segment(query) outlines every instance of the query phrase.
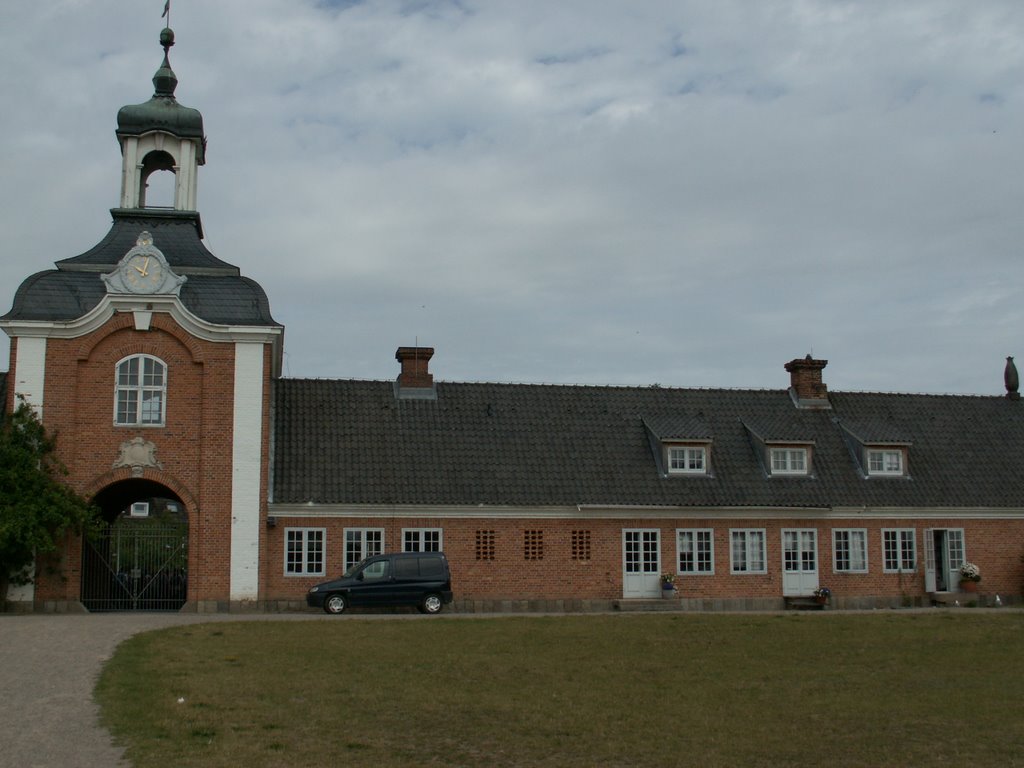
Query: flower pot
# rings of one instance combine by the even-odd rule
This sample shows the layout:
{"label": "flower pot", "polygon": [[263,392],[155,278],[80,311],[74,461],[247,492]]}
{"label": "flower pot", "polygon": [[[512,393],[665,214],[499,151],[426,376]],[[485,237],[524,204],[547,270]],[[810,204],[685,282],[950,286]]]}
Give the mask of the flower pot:
{"label": "flower pot", "polygon": [[674,587],[669,586],[667,587],[663,587],[662,592],[662,597],[665,599],[673,599],[676,595],[676,591]]}
{"label": "flower pot", "polygon": [[960,581],[960,591],[967,593],[977,593],[978,589],[978,582],[966,580]]}

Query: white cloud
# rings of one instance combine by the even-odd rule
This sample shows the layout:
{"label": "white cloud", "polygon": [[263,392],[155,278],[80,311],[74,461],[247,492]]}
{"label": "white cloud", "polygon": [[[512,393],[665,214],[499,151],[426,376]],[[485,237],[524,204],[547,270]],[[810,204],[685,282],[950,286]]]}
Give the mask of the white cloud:
{"label": "white cloud", "polygon": [[[290,0],[172,1],[178,99],[203,111],[210,145],[198,192],[210,248],[264,285],[286,334],[290,375],[392,378],[394,347],[415,341],[438,348],[432,368],[443,379],[783,387],[783,362],[811,351],[832,361],[825,377],[833,389],[999,392],[1004,356],[1020,352],[1022,111],[1024,11],[1017,2],[715,2],[330,3]],[[41,1],[0,7],[0,65],[19,76],[2,81],[0,212],[6,251],[0,263],[0,303],[8,304],[23,277],[91,247],[103,234],[118,196],[120,155],[112,132],[117,108],[146,100],[158,61],[159,4]]]}

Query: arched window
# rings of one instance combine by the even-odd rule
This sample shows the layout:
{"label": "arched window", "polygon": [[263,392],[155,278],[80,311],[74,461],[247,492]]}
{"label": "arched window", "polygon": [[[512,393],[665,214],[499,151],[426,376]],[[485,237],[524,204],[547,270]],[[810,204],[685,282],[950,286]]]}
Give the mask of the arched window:
{"label": "arched window", "polygon": [[166,373],[166,365],[157,358],[146,355],[137,355],[123,359],[116,366],[115,425],[163,425],[165,417]]}
{"label": "arched window", "polygon": [[139,207],[164,207],[173,208],[175,203],[175,173],[176,169],[174,157],[165,151],[156,150],[148,153],[143,160],[141,174],[139,196]]}

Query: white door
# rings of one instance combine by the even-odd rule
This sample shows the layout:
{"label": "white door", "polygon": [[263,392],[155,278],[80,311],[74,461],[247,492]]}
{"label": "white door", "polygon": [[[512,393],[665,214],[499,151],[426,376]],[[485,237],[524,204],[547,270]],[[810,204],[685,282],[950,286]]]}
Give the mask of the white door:
{"label": "white door", "polygon": [[656,529],[623,529],[623,561],[624,565],[623,586],[623,598],[635,598],[660,597],[661,590],[660,581],[660,531]]}
{"label": "white door", "polygon": [[959,569],[965,560],[964,541],[964,529],[926,529],[925,534],[925,591],[930,592],[958,591],[960,579]]}
{"label": "white door", "polygon": [[959,590],[960,577],[959,570],[965,561],[964,542],[964,529],[946,529],[946,561],[948,569],[950,590]]}
{"label": "white door", "polygon": [[954,592],[959,589],[959,566],[964,565],[964,528],[929,528],[925,533],[925,592]]}
{"label": "white door", "polygon": [[925,552],[925,591],[929,593],[934,593],[938,591],[938,576],[936,566],[936,554],[935,533],[934,529],[926,529],[923,544]]}
{"label": "white door", "polygon": [[818,586],[817,545],[816,529],[784,529],[782,533],[783,541],[783,596],[810,596]]}

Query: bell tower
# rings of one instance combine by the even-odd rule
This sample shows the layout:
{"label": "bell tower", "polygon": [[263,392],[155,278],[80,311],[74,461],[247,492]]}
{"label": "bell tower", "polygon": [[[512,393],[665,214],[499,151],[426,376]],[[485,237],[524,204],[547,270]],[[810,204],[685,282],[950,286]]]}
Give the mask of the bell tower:
{"label": "bell tower", "polygon": [[[66,481],[98,505],[108,538],[70,539],[54,563],[39,563],[34,582],[10,600],[71,610],[216,610],[252,607],[260,598],[270,447],[270,393],[281,364],[283,327],[274,320],[264,288],[206,248],[197,201],[197,177],[207,149],[201,113],[176,101],[177,79],[168,58],[175,36],[168,26],[159,33],[164,58],[152,79],[154,91],[149,101],[120,108],[115,132],[121,149],[122,177],[119,206],[111,210],[111,228],[99,243],[23,280],[10,310],[0,317],[0,329],[11,337],[10,369],[5,382],[7,408],[19,394],[36,408],[48,430],[57,433],[59,459],[70,469]],[[134,510],[151,510],[172,518],[171,539],[145,551],[176,553],[171,560],[134,568],[135,576],[107,566],[130,558],[122,534],[143,526]],[[146,195],[154,173],[173,183],[173,196],[159,183],[160,205]],[[174,578],[144,579],[144,568]]]}
{"label": "bell tower", "polygon": [[163,62],[153,77],[154,93],[149,102],[121,107],[117,117],[117,135],[122,151],[122,178],[120,208],[125,209],[141,209],[147,207],[146,192],[150,176],[156,171],[170,171],[175,175],[173,211],[197,211],[197,186],[198,166],[205,164],[206,141],[203,130],[203,120],[199,111],[179,104],[174,95],[178,81],[169,63],[169,48],[174,45],[174,33],[168,26],[160,32],[160,43],[164,50]]}

